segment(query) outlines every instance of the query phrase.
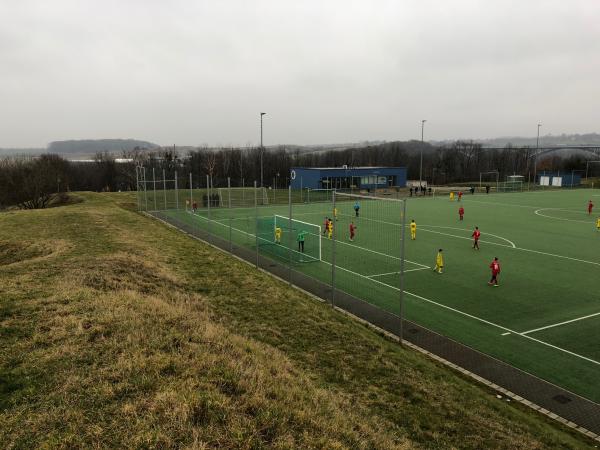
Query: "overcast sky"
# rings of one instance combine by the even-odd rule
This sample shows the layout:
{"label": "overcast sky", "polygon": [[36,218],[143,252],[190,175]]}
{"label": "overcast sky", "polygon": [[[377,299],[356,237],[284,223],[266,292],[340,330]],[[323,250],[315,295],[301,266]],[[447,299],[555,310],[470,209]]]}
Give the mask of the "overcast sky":
{"label": "overcast sky", "polygon": [[0,0],[0,147],[44,146],[52,140],[95,138],[139,138],[165,145],[243,145],[259,143],[259,112],[265,111],[264,145],[335,143],[360,141],[420,139],[421,119],[427,119],[424,139],[477,138],[513,135],[534,136],[538,121],[543,124],[542,132],[556,134],[600,131],[600,0],[495,1],[421,0],[368,1],[336,0],[211,0]]}

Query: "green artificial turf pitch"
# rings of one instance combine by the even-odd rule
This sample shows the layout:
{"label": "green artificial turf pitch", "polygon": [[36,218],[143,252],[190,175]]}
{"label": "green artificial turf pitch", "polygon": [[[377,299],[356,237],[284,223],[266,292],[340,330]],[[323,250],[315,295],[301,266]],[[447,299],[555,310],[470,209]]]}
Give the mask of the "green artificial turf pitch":
{"label": "green artificial turf pitch", "polygon": [[[464,195],[461,203],[465,210],[464,221],[459,221],[457,200],[452,202],[446,197],[409,198],[407,204],[404,288],[403,317],[592,400],[600,402],[600,235],[594,224],[598,214],[587,215],[587,200],[600,204],[600,190],[527,191],[522,193]],[[360,218],[354,217],[354,198],[338,202],[339,218],[335,223],[336,245],[335,287],[394,313],[399,311],[401,228],[401,202],[361,200]],[[170,215],[227,239],[231,238],[237,244],[255,248],[255,208],[212,208],[209,215],[205,208],[193,215],[184,211],[166,211]],[[295,263],[295,268],[322,281],[331,282],[332,242],[325,237],[322,241],[322,261],[301,264]],[[325,216],[332,216],[332,204],[324,203],[293,204],[292,218],[322,226]],[[289,205],[272,205],[258,207],[259,217],[289,216]],[[502,269],[498,287],[489,286],[490,262],[498,256]],[[432,269],[438,248],[444,249],[444,274],[435,273]],[[471,234],[476,225],[481,230],[480,251],[472,249]],[[273,252],[273,245],[259,245],[259,251],[276,259],[288,252]],[[285,230],[281,247],[296,249],[295,236],[290,237]],[[408,224],[412,218],[417,222],[417,240],[411,240]],[[354,242],[349,241],[348,226],[351,219],[358,227]],[[316,245],[317,238],[309,234],[306,241],[307,253]]]}

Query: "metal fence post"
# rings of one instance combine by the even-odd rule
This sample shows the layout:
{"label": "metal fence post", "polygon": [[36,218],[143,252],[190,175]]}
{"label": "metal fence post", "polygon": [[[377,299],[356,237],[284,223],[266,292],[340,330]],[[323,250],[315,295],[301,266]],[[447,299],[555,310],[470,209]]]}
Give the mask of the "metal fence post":
{"label": "metal fence post", "polygon": [[210,239],[210,234],[211,228],[210,224],[211,216],[211,204],[210,183],[210,177],[207,173],[206,177],[207,187],[207,218],[208,222],[207,225],[208,239]]}
{"label": "metal fence post", "polygon": [[258,208],[257,191],[257,183],[258,182],[254,181],[254,195],[255,217],[255,236],[256,258],[256,266],[258,269],[259,265],[259,256],[258,235]]}
{"label": "metal fence post", "polygon": [[[332,223],[331,227],[333,228],[332,233],[332,263],[331,286],[331,303],[332,307],[335,306],[335,276],[336,254],[336,234],[337,224]],[[332,211],[336,209],[336,192],[334,189],[332,195],[333,202],[333,206]]]}
{"label": "metal fence post", "polygon": [[[192,213],[194,212],[193,207],[193,187],[192,189],[193,183],[193,179],[192,172],[190,172],[189,177],[190,189],[190,193],[189,206]],[[188,202],[186,200],[186,211],[187,209],[187,204]]]}
{"label": "metal fence post", "polygon": [[402,229],[401,237],[400,274],[400,282],[399,305],[399,334],[400,344],[403,345],[403,311],[404,289],[404,267],[405,259],[404,255],[405,249],[405,238],[406,216],[406,204],[407,200],[405,198],[403,202],[402,219],[401,217]]}
{"label": "metal fence post", "polygon": [[[229,211],[229,237],[230,251],[231,253],[233,249],[232,238],[232,218],[231,211]],[[229,176],[227,180],[228,186],[228,209],[231,209],[231,180]]]}
{"label": "metal fence post", "polygon": [[294,242],[293,244],[292,223],[292,189],[290,184],[288,188],[289,215],[289,221],[288,230],[289,228],[288,236],[289,234],[288,240],[289,272],[289,284],[292,284],[292,266],[293,260],[292,256],[293,252],[293,248]]}
{"label": "metal fence post", "polygon": [[163,187],[164,205],[164,210],[166,210],[168,209],[167,204],[166,183],[166,178],[165,171],[163,168],[162,172],[163,176]]}
{"label": "metal fence post", "polygon": [[145,211],[148,211],[148,206],[147,191],[146,172],[144,166],[143,170],[144,188],[145,209]]}
{"label": "metal fence post", "polygon": [[156,192],[156,183],[155,172],[155,168],[152,168],[153,182],[153,187],[154,205],[154,211],[157,211],[157,207]]}
{"label": "metal fence post", "polygon": [[176,205],[176,209],[179,210],[179,206],[178,187],[178,180],[177,171],[174,172],[175,182],[175,189]]}
{"label": "metal fence post", "polygon": [[135,167],[136,179],[136,199],[138,211],[142,210],[141,209],[140,198],[140,189],[138,167],[140,166],[136,165]]}

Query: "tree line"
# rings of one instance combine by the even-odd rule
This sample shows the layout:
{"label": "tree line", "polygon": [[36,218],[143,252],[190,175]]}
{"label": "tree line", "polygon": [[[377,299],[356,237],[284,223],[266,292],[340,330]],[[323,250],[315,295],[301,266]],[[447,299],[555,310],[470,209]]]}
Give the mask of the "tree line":
{"label": "tree line", "polygon": [[[189,173],[193,174],[193,187],[206,187],[206,175],[210,176],[214,187],[225,187],[230,180],[232,187],[252,186],[255,180],[260,184],[262,163],[263,186],[282,188],[288,185],[291,167],[333,167],[396,166],[407,167],[409,180],[422,179],[433,185],[478,181],[480,172],[498,171],[500,179],[515,174],[533,178],[533,166],[535,162],[535,148],[507,146],[501,149],[487,149],[478,143],[470,141],[458,141],[448,145],[436,146],[418,141],[384,143],[340,150],[303,151],[297,148],[290,151],[283,146],[262,150],[258,147],[240,148],[196,148],[183,153],[172,147],[160,147],[152,150],[137,148],[123,152],[120,156],[122,162],[118,162],[113,154],[99,152],[91,162],[68,161],[57,155],[45,154],[40,156],[8,157],[0,159],[0,207],[44,208],[59,194],[72,191],[127,191],[136,189],[136,165],[143,165],[146,169],[146,181],[152,181],[150,175],[154,169],[155,179],[162,180],[163,170],[167,179],[173,179],[176,172],[180,188],[189,188]],[[567,157],[539,155],[537,159],[537,171],[583,171],[586,165],[586,157],[578,154]]]}

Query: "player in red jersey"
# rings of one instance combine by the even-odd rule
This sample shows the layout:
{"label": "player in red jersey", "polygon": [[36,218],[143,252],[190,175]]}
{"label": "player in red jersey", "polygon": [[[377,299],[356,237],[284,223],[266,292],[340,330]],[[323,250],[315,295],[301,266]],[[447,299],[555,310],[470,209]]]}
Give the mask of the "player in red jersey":
{"label": "player in red jersey", "polygon": [[481,234],[477,226],[475,229],[473,233],[472,232],[472,236],[474,240],[473,249],[477,249],[478,250],[480,249],[479,246],[478,242]]}
{"label": "player in red jersey", "polygon": [[591,215],[593,207],[594,206],[591,200],[589,200],[588,205],[588,215]]}
{"label": "player in red jersey", "polygon": [[490,267],[492,274],[491,280],[488,283],[488,285],[493,285],[497,287],[498,286],[498,282],[497,278],[500,272],[501,271],[499,262],[497,257],[495,257],[489,267]]}
{"label": "player in red jersey", "polygon": [[327,217],[326,216],[324,221],[323,228],[323,233],[321,234],[325,235],[328,229],[329,223],[329,218]]}
{"label": "player in red jersey", "polygon": [[461,221],[463,220],[464,212],[464,208],[461,206],[458,211],[460,220]]}
{"label": "player in red jersey", "polygon": [[460,202],[461,200],[463,195],[462,191],[459,191],[458,194],[458,201]]}
{"label": "player in red jersey", "polygon": [[349,226],[350,237],[350,241],[354,241],[353,240],[355,236],[356,227],[353,222],[352,220]]}

